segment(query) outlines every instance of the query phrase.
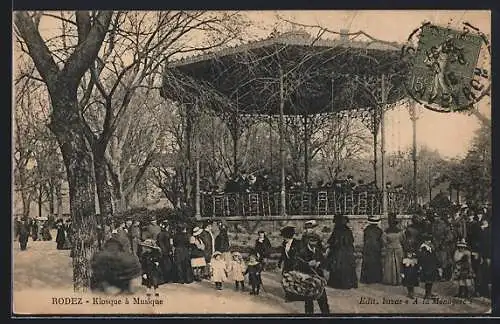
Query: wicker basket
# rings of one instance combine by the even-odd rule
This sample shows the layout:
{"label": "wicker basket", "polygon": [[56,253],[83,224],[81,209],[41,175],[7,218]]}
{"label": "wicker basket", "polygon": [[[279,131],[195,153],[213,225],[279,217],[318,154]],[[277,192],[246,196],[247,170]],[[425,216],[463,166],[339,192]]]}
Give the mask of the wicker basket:
{"label": "wicker basket", "polygon": [[319,298],[322,294],[326,286],[326,280],[322,277],[316,274],[308,274],[297,271],[291,271],[283,274],[282,282],[282,286],[284,290],[291,300],[303,300],[310,299],[315,300]]}

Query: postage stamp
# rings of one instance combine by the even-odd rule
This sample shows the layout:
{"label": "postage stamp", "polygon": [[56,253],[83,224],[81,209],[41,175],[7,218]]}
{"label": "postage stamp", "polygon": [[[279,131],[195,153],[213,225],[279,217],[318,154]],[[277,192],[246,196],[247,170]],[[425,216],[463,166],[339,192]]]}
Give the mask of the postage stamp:
{"label": "postage stamp", "polygon": [[[423,314],[485,315],[492,312],[492,198],[490,69],[490,11],[391,10],[255,11],[112,10],[13,11],[12,202],[12,315],[17,316],[141,315],[170,316],[295,315],[320,313],[325,316],[352,314],[404,315]],[[469,113],[457,113],[475,106]]]}
{"label": "postage stamp", "polygon": [[485,96],[489,96],[490,88],[490,79],[491,49],[487,36],[476,27],[467,22],[461,24],[462,29],[440,26],[427,22],[412,32],[408,38],[408,44],[403,47],[402,56],[408,60],[410,67],[410,75],[406,82],[406,88],[410,96],[425,107],[432,110],[443,112],[450,112],[470,109],[475,104]]}

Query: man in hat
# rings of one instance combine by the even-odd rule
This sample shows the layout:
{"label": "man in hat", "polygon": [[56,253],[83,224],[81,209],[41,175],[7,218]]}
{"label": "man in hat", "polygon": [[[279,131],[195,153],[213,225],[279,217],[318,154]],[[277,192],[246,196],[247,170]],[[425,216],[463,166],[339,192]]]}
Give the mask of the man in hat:
{"label": "man in hat", "polygon": [[367,284],[376,283],[380,283],[382,280],[382,237],[383,231],[379,228],[380,218],[377,216],[370,216],[368,219],[368,226],[364,229],[363,236],[363,255],[361,273],[360,281]]}
{"label": "man in hat", "polygon": [[205,247],[204,254],[205,252],[205,259],[207,264],[205,276],[209,278],[210,268],[210,264],[212,257],[212,256],[215,251],[215,238],[212,232],[212,227],[213,221],[209,220],[205,220],[203,223],[203,231],[199,236],[203,243]]}
{"label": "man in hat", "polygon": [[[317,234],[317,230],[318,224],[316,221],[317,220],[309,220],[304,223],[304,232],[302,236],[303,240],[307,239],[307,236],[315,234]],[[320,249],[323,249],[323,245],[321,241],[319,243]]]}
{"label": "man in hat", "polygon": [[490,298],[491,275],[491,227],[490,229],[488,218],[484,217],[481,222],[481,233],[479,241],[479,253],[480,263],[478,273],[478,294],[484,297]]}
{"label": "man in hat", "polygon": [[[324,278],[324,274],[323,269],[325,265],[324,251],[320,248],[321,238],[315,233],[311,233],[302,241],[303,245],[297,253],[297,261],[295,264],[297,270],[303,273],[310,274],[316,274]],[[317,300],[319,306],[322,314],[328,314],[330,313],[326,291],[324,289],[323,292]],[[312,299],[305,299],[305,313],[310,314],[314,313],[314,304]]]}

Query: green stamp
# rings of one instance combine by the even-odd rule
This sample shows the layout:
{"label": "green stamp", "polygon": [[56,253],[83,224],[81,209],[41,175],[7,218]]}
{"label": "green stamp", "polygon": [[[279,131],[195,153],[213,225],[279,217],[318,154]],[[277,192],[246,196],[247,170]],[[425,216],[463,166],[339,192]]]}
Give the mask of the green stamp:
{"label": "green stamp", "polygon": [[491,61],[489,41],[486,36],[473,26],[464,22],[462,30],[425,23],[409,35],[408,42],[402,49],[402,56],[409,65],[409,75],[405,83],[406,90],[413,99],[428,109],[440,112],[450,112],[470,109],[476,103],[484,97],[490,94],[490,65]]}

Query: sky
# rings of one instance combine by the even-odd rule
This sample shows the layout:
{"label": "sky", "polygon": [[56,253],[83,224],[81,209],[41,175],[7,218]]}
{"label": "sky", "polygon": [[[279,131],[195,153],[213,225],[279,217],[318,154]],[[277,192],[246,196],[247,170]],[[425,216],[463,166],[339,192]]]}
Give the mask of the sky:
{"label": "sky", "polygon": [[[253,40],[267,37],[279,21],[282,26],[286,24],[279,20],[277,16],[305,25],[320,26],[336,32],[347,28],[350,32],[363,31],[376,38],[387,41],[404,42],[415,28],[419,27],[424,21],[429,21],[435,24],[461,28],[463,22],[468,22],[478,28],[487,35],[491,35],[491,16],[489,11],[447,10],[399,10],[393,11],[371,10],[324,10],[320,11],[249,11],[243,12],[252,24],[247,31]],[[437,150],[445,157],[463,156],[467,151],[475,131],[480,125],[477,117],[459,113],[438,113],[419,107],[419,118],[417,122],[417,145]],[[408,149],[412,143],[412,127],[408,112],[405,107],[397,107],[386,114],[386,148],[388,152]],[[489,98],[485,98],[476,106],[483,115],[491,117],[491,108]],[[43,33],[50,34],[53,29],[50,20],[42,20],[40,27]],[[314,29],[307,30],[313,33]]]}

